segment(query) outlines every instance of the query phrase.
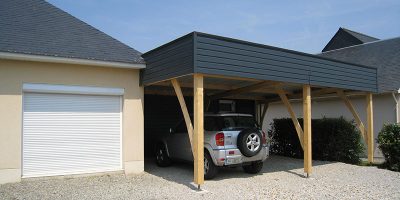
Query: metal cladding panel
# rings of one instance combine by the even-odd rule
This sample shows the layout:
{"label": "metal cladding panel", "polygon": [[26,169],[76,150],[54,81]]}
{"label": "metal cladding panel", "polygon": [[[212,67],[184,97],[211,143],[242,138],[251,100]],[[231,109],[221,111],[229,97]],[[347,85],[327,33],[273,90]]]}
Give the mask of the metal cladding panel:
{"label": "metal cladding panel", "polygon": [[87,173],[122,170],[121,143],[121,96],[80,95],[66,94],[24,93],[23,104],[23,147],[22,177],[33,177]]}
{"label": "metal cladding panel", "polygon": [[194,73],[200,73],[214,75],[219,75],[262,80],[268,80],[301,84],[309,84],[315,86],[321,86],[355,90],[377,92],[377,69],[356,64],[353,64],[289,50],[264,45],[228,38],[202,33],[194,32],[189,34],[146,53],[142,55],[147,63],[147,68],[142,71],[141,76],[141,83],[147,85],[177,77],[187,75]]}
{"label": "metal cladding panel", "polygon": [[144,54],[141,56],[145,59],[146,65],[146,69],[141,70],[141,83],[144,85],[153,83],[193,73],[193,34],[189,34],[171,42],[159,47]]}
{"label": "metal cladding panel", "polygon": [[313,55],[278,48],[264,45],[247,42],[228,38],[201,33],[195,33],[194,46],[195,73],[199,73],[240,77],[257,79],[262,80],[269,80],[312,85],[377,92],[377,69],[318,57]]}

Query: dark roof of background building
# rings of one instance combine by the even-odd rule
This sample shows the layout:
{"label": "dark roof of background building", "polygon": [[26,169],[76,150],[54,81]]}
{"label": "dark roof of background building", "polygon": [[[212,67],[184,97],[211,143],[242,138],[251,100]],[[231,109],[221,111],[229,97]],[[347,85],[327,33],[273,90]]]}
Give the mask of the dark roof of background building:
{"label": "dark roof of background building", "polygon": [[320,56],[344,61],[359,64],[378,68],[378,90],[381,92],[393,91],[397,91],[400,87],[400,37],[397,38],[382,40],[375,41],[334,50],[321,53]]}
{"label": "dark roof of background building", "polygon": [[350,34],[361,41],[361,42],[365,43],[374,41],[379,40],[379,39],[365,34],[354,31],[341,27],[342,30]]}
{"label": "dark roof of background building", "polygon": [[0,52],[19,53],[23,54],[85,59],[103,61],[129,63],[145,63],[141,57],[141,53],[106,34],[78,19],[45,1],[41,0],[0,0]]}
{"label": "dark roof of background building", "polygon": [[335,34],[327,44],[322,51],[323,52],[342,48],[370,42],[380,40],[378,39],[370,36],[341,27]]}

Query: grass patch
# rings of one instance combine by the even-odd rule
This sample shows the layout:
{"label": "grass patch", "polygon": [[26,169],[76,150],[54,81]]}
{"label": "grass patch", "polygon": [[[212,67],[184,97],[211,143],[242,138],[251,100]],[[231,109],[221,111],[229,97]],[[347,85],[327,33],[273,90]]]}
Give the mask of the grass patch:
{"label": "grass patch", "polygon": [[362,161],[357,165],[362,166],[374,166],[380,168],[381,168],[382,164],[378,163],[371,163],[367,161]]}

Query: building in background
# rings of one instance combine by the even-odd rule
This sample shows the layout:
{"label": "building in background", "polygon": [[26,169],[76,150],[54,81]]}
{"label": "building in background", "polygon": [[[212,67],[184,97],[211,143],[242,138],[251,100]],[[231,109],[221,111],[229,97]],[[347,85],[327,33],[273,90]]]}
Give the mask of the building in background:
{"label": "building in background", "polygon": [[[379,93],[374,95],[374,128],[376,138],[384,123],[395,123],[399,122],[399,109],[400,67],[400,37],[382,40],[360,33],[343,28],[340,28],[324,48],[319,56],[367,66],[378,67],[378,87]],[[336,97],[330,98],[313,98],[312,118],[334,117],[338,117],[342,116],[349,120],[353,120],[353,115],[343,106],[344,102],[340,99]],[[270,103],[263,124],[264,129],[269,129],[274,118],[290,117],[285,107],[279,102],[277,103]],[[355,95],[349,97],[364,123],[366,122],[366,101],[365,96]],[[302,108],[301,103],[293,102],[292,106],[301,118]],[[376,157],[380,155],[375,144]],[[344,83],[347,80],[343,79]]]}

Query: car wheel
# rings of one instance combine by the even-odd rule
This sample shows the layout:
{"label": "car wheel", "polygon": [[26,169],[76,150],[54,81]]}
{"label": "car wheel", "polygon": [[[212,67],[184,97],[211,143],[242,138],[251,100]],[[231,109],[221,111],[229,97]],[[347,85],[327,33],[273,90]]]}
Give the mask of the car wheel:
{"label": "car wheel", "polygon": [[204,178],[207,180],[214,178],[216,175],[218,170],[213,161],[211,157],[208,152],[205,151],[204,154]]}
{"label": "car wheel", "polygon": [[239,149],[243,155],[247,157],[251,157],[256,155],[261,151],[262,147],[262,136],[259,130],[257,129],[246,129],[242,131],[241,131],[238,136],[237,143]]}
{"label": "car wheel", "polygon": [[171,165],[172,164],[171,160],[168,155],[165,145],[163,143],[159,143],[156,147],[155,153],[156,159],[156,164],[161,167],[166,167]]}
{"label": "car wheel", "polygon": [[263,162],[261,161],[257,161],[253,162],[249,165],[247,165],[243,166],[244,171],[247,173],[251,174],[255,174],[259,173],[262,169],[263,166]]}

